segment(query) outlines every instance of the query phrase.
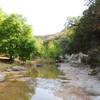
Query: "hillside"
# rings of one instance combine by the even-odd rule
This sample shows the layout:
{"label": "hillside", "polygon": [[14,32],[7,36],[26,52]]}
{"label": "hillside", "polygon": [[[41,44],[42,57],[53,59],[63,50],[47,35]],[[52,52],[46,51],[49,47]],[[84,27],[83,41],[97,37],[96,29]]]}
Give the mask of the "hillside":
{"label": "hillside", "polygon": [[43,40],[43,41],[50,40],[58,39],[59,37],[62,38],[66,37],[66,33],[67,33],[65,29],[64,29],[60,32],[48,35],[42,36],[36,36],[34,37],[39,38]]}

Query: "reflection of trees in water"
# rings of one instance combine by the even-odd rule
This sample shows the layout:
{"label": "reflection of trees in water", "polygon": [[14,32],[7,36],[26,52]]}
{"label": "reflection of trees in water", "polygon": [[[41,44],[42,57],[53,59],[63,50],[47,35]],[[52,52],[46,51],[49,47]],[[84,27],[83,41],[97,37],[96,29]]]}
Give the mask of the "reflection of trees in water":
{"label": "reflection of trees in water", "polygon": [[1,88],[0,89],[0,100],[30,100],[31,97],[35,92],[33,84],[31,87],[31,85],[27,85],[25,82],[13,81],[15,82],[11,82],[9,83],[5,86]]}
{"label": "reflection of trees in water", "polygon": [[34,68],[34,67],[28,70],[28,73],[27,71],[26,76],[28,76],[34,78],[40,77],[41,78],[54,79],[58,77],[58,75],[61,75],[62,74],[58,69],[56,64],[44,64],[44,66],[42,67],[38,67]]}

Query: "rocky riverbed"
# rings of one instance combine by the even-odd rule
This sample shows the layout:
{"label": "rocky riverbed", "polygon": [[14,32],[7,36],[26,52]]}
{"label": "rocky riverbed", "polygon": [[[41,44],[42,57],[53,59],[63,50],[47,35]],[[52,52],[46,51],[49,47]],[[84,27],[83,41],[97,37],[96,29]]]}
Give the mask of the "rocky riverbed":
{"label": "rocky riverbed", "polygon": [[[87,66],[83,65],[75,65],[75,66],[68,63],[63,63],[58,67],[49,65],[49,66],[40,67],[36,70],[38,71],[34,71],[34,68],[29,69],[28,75],[30,76],[26,76],[27,70],[28,72],[28,69],[24,68],[26,67],[16,66],[12,68],[9,68],[5,70],[0,72],[0,98],[2,98],[2,100],[7,100],[5,99],[12,100],[25,100],[26,96],[28,99],[26,100],[42,100],[40,99],[46,100],[100,100],[100,81],[98,75],[98,73],[96,76],[92,76],[88,74],[91,69]],[[58,69],[64,73],[62,75],[58,70]],[[17,91],[21,91],[21,93],[19,92]],[[32,76],[35,75],[35,77]],[[23,94],[23,96],[20,95]],[[14,98],[11,98],[12,97]],[[49,96],[49,99],[48,98]],[[21,99],[18,99],[19,98]]]}
{"label": "rocky riverbed", "polygon": [[63,83],[63,89],[57,92],[56,91],[56,95],[62,97],[63,99],[64,100],[100,100],[100,81],[98,77],[96,76],[92,76],[88,75],[89,71],[90,71],[89,67],[84,65],[83,67],[77,66],[75,67],[69,64],[65,63],[64,65],[64,63],[60,65],[59,69],[64,72],[65,76],[63,77],[67,79],[63,80],[61,80]]}

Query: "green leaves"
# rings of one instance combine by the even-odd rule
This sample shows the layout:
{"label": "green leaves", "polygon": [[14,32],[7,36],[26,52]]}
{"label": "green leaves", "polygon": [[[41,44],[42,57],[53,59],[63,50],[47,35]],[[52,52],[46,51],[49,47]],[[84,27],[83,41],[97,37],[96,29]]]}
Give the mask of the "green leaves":
{"label": "green leaves", "polygon": [[[80,19],[77,27],[73,29],[75,30],[73,32],[74,34],[72,40],[72,41],[69,47],[70,47],[70,51],[71,53],[75,52],[74,53],[82,51],[81,52],[87,53],[88,50],[92,48],[97,48],[100,44],[100,24],[98,18],[100,18],[100,0],[88,0],[91,1],[96,1],[90,5],[88,9],[83,12],[83,15]],[[73,28],[72,26],[71,28]]]}
{"label": "green leaves", "polygon": [[60,53],[60,48],[56,42],[57,41],[50,40],[52,41],[47,41],[45,45],[44,43],[44,47],[45,49],[44,56],[45,54],[47,58],[56,59],[59,57]]}
{"label": "green leaves", "polygon": [[[12,60],[12,58],[14,59],[15,57],[19,57],[20,60],[26,61],[26,60],[31,58],[32,56],[32,52],[33,54],[35,49],[34,45],[34,41],[31,39],[33,39],[32,32],[32,28],[31,26],[27,24],[26,20],[23,16],[15,14],[10,14],[12,15],[8,15],[5,17],[1,19],[4,19],[1,24],[0,27],[0,50],[1,52],[6,54],[7,55],[11,58],[10,60]],[[0,14],[0,18],[2,14],[2,13],[1,11]]]}
{"label": "green leaves", "polygon": [[21,38],[19,43],[18,54],[20,60],[25,61],[28,59],[30,60],[31,59],[35,49],[34,45],[34,41],[23,38]]}
{"label": "green leaves", "polygon": [[3,12],[1,8],[0,9],[0,26],[6,17],[6,14]]}
{"label": "green leaves", "polygon": [[5,34],[3,38],[6,37],[4,38],[17,37],[21,35],[26,36],[27,36],[31,34],[32,36],[32,31],[30,30],[32,30],[29,24],[28,26],[25,21],[24,23],[25,19],[20,15],[14,14],[12,14],[8,16],[3,22],[1,26],[0,33],[1,35]]}

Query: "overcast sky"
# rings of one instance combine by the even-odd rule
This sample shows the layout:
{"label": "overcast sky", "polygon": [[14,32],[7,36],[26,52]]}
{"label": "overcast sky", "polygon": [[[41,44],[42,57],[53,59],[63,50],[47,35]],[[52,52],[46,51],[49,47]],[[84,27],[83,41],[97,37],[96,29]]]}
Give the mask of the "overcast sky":
{"label": "overcast sky", "polygon": [[64,28],[64,24],[66,20],[67,17],[70,16],[77,16],[81,15],[84,9],[85,9],[83,0],[0,0],[0,5],[2,9],[3,7],[3,10],[9,14],[11,13],[15,13],[24,15],[27,19],[30,25],[31,24],[33,27],[33,33],[36,35],[43,35],[52,34],[60,31]]}

